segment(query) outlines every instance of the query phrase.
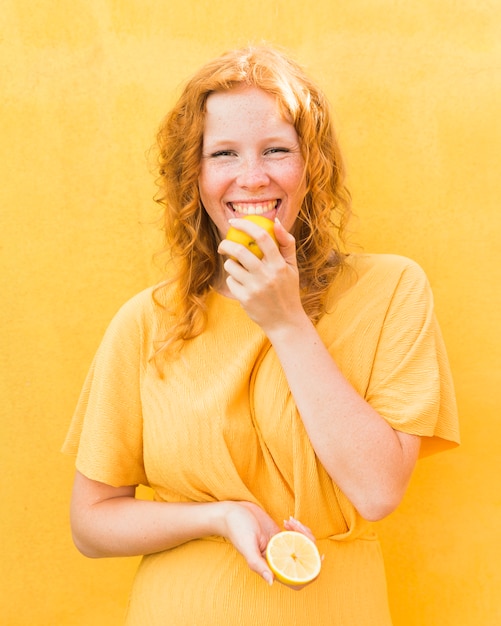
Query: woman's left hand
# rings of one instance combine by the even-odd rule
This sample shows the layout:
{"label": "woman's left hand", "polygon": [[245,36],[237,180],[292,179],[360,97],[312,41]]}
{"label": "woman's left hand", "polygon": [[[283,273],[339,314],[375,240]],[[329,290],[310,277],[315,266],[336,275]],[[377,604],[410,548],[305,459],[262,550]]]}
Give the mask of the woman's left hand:
{"label": "woman's left hand", "polygon": [[304,525],[300,522],[291,516],[288,520],[284,520],[284,529],[287,530],[299,532],[303,534],[316,544],[316,539],[313,533],[310,528]]}
{"label": "woman's left hand", "polygon": [[[299,532],[303,534],[316,544],[316,539],[313,533],[310,528],[304,525],[300,522],[291,516],[288,520],[284,520],[284,529],[286,530]],[[303,585],[288,585],[285,583],[281,583],[295,591],[299,591],[309,585],[315,581],[312,581]],[[325,555],[321,555],[321,560],[323,561]]]}
{"label": "woman's left hand", "polygon": [[243,245],[225,239],[220,243],[218,253],[229,257],[224,261],[224,268],[227,273],[226,283],[230,294],[240,302],[250,318],[262,327],[265,332],[294,319],[295,315],[305,315],[300,298],[299,275],[296,258],[295,239],[277,220],[275,224],[275,231],[278,247],[264,229],[249,220],[236,219],[232,225],[250,235],[256,242],[263,253],[263,258],[259,259]]}

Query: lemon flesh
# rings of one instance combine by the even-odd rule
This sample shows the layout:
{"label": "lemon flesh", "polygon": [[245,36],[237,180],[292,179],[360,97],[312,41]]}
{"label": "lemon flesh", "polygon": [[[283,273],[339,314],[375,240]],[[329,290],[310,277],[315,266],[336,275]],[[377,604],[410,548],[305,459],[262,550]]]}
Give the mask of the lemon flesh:
{"label": "lemon flesh", "polygon": [[319,575],[321,567],[321,558],[315,543],[301,533],[294,531],[284,531],[275,535],[270,539],[266,551],[266,559],[276,578],[286,584],[294,586],[303,585],[312,581]]}

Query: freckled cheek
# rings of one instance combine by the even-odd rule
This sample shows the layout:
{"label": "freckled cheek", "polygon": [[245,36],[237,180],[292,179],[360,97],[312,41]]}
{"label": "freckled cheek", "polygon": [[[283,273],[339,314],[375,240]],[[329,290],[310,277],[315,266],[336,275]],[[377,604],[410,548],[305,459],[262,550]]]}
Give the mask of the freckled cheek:
{"label": "freckled cheek", "polygon": [[215,172],[207,171],[202,171],[202,172],[199,178],[199,188],[202,199],[202,201],[209,201],[214,199],[214,196],[218,194],[222,187],[221,184],[220,179]]}
{"label": "freckled cheek", "polygon": [[204,188],[212,191],[210,192],[217,192],[217,190],[221,189],[230,184],[234,177],[234,173],[229,168],[219,167],[213,167],[211,168],[207,167],[202,169],[199,179],[199,185]]}
{"label": "freckled cheek", "polygon": [[297,167],[291,168],[286,172],[285,171],[283,179],[284,183],[284,187],[288,189],[290,193],[294,193],[294,195],[304,193],[306,187],[304,173],[304,168],[299,165]]}
{"label": "freckled cheek", "polygon": [[283,159],[272,164],[269,171],[270,175],[278,181],[282,181],[282,186],[290,189],[294,188],[298,188],[302,185],[304,169],[304,163],[302,158],[294,158],[292,159]]}

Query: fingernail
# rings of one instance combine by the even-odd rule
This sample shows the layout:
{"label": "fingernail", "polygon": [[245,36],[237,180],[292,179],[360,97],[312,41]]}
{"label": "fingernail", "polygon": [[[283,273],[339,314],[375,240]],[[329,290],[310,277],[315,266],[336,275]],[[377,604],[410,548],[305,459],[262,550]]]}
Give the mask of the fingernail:
{"label": "fingernail", "polygon": [[306,527],[300,522],[296,519],[294,517],[290,516],[290,521],[297,525],[299,528],[306,529]]}
{"label": "fingernail", "polygon": [[263,579],[271,586],[273,585],[273,578],[269,571],[265,571],[262,575]]}

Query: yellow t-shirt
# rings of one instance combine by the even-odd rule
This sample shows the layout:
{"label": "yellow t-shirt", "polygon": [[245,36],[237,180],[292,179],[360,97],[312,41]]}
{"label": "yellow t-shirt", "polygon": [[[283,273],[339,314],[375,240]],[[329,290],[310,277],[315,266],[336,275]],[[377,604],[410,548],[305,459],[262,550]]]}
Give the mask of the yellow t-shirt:
{"label": "yellow t-shirt", "polygon": [[[187,501],[246,500],[260,504],[279,524],[291,514],[313,530],[325,559],[319,579],[299,593],[275,583],[271,589],[251,570],[230,543],[218,537],[197,540],[158,554],[144,557],[134,583],[126,624],[131,625],[262,625],[279,626],[303,625],[390,626],[384,572],[379,545],[372,529],[325,472],[310,444],[278,360],[261,328],[250,320],[238,302],[211,291],[208,297],[208,321],[205,333],[185,344],[180,357],[165,360],[162,378],[151,358],[155,341],[165,335],[166,312],[153,302],[151,287],[125,304],[110,324],[87,377],[63,450],[77,455],[77,469],[90,478],[116,486],[146,484],[153,488],[157,500],[169,502]],[[427,279],[418,265],[406,258],[390,255],[352,255],[330,290],[326,312],[317,325],[318,332],[341,370],[358,392],[397,430],[423,436],[423,455],[454,446],[458,441],[457,411],[447,358],[433,310],[433,300]]]}

